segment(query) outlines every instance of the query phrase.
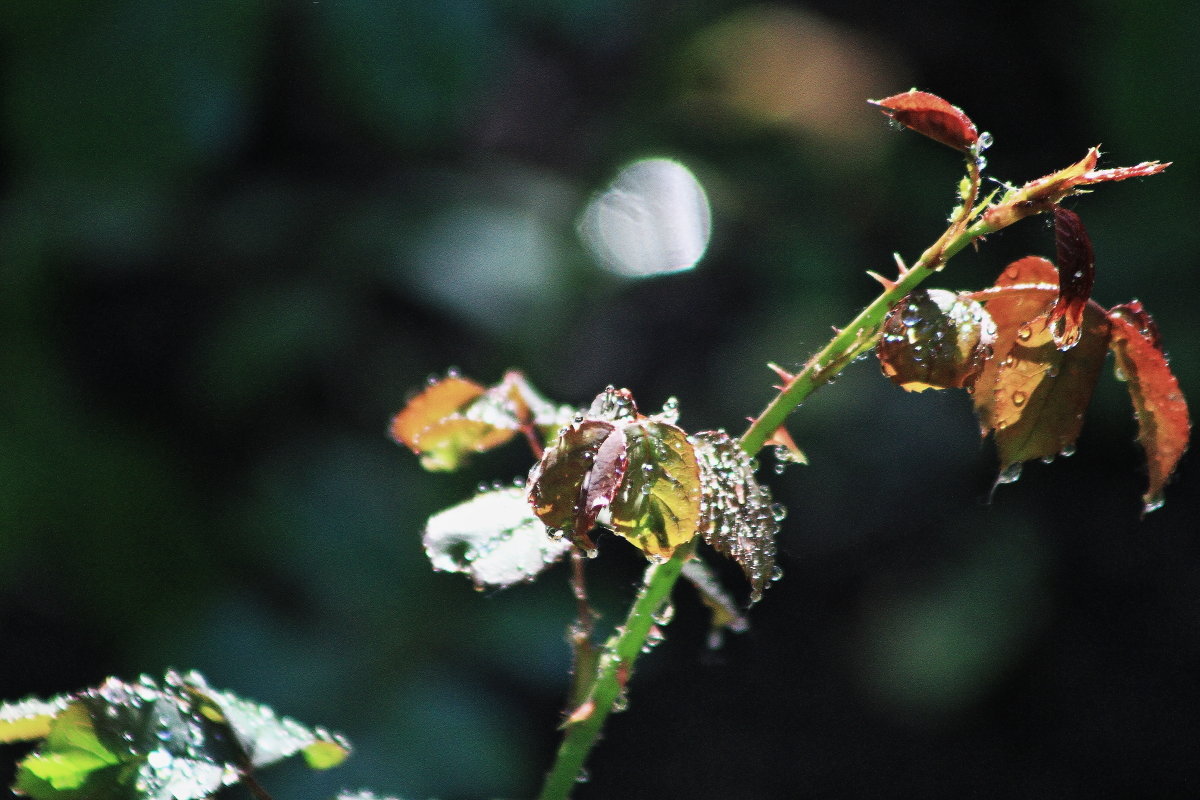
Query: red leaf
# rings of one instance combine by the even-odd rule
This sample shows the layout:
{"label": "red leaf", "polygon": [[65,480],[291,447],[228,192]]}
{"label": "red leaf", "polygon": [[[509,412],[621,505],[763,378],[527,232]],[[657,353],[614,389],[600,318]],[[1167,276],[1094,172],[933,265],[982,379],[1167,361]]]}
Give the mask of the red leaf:
{"label": "red leaf", "polygon": [[1060,293],[1050,314],[1049,320],[1055,343],[1059,349],[1064,350],[1074,347],[1078,343],[1082,329],[1084,309],[1090,297],[1094,281],[1094,253],[1087,231],[1078,215],[1060,206],[1054,206],[1057,263],[1060,280]]}
{"label": "red leaf", "polygon": [[[1108,347],[1110,327],[1102,309],[1093,302],[1084,306],[1080,337],[1077,345],[1065,351],[1058,348],[1051,333],[1048,314],[1044,314],[1018,327],[1015,343],[1000,359],[995,384],[991,386],[991,414],[1002,477],[1015,465],[1034,458],[1049,459],[1072,450],[1082,428],[1084,412],[1090,402]],[[977,384],[976,397],[990,390]]]}
{"label": "red leaf", "polygon": [[974,124],[962,110],[940,97],[929,93],[911,90],[880,100],[868,101],[878,106],[890,117],[899,123],[959,151],[968,152],[979,139],[979,134]]}
{"label": "red leaf", "polygon": [[[547,448],[538,463],[532,468],[527,482],[529,502],[538,518],[550,528],[570,533],[573,540],[585,550],[594,550],[594,545],[587,536],[604,504],[592,506],[599,494],[591,498],[588,488],[591,484],[606,485],[613,481],[612,491],[620,484],[620,476],[608,476],[594,471],[597,453],[617,429],[611,422],[588,419],[561,429],[556,443]],[[607,466],[615,468],[617,464],[616,452],[611,448],[607,455]],[[625,439],[621,436],[618,445]]]}
{"label": "red leaf", "polygon": [[1028,256],[1010,264],[997,280],[994,287],[975,296],[984,302],[996,328],[992,348],[993,356],[985,362],[982,370],[976,379],[973,397],[982,435],[986,435],[996,427],[992,388],[996,385],[1001,365],[1017,341],[1023,325],[1044,312],[1052,301],[1058,289],[1058,273],[1051,262],[1038,256]]}
{"label": "red leaf", "polygon": [[962,388],[973,384],[990,353],[995,331],[991,318],[979,302],[941,289],[917,289],[896,303],[885,318],[876,350],[883,374],[905,390],[919,392],[929,389]]}
{"label": "red leaf", "polygon": [[1164,487],[1187,447],[1190,434],[1190,420],[1185,398],[1160,346],[1157,327],[1138,301],[1113,308],[1107,315],[1114,328],[1110,346],[1115,356],[1118,372],[1125,378],[1139,425],[1138,440],[1144,449],[1147,461],[1148,487],[1143,495],[1144,513],[1162,507]]}

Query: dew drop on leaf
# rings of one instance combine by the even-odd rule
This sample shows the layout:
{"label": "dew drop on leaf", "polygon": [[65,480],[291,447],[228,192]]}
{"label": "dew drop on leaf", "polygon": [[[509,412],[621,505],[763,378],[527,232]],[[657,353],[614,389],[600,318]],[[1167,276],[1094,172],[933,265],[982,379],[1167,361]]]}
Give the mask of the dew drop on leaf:
{"label": "dew drop on leaf", "polygon": [[1023,462],[1016,462],[1005,467],[996,478],[996,484],[1012,484],[1019,480],[1022,472]]}
{"label": "dew drop on leaf", "polygon": [[1012,396],[1013,405],[1019,407],[1023,405],[1027,398],[1027,394],[1022,391],[1015,391]]}

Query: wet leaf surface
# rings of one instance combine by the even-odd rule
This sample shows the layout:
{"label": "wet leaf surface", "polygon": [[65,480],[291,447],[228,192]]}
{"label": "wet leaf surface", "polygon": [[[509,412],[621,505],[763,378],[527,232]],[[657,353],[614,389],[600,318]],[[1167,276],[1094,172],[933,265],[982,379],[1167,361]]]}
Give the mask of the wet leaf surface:
{"label": "wet leaf surface", "polygon": [[1084,308],[1080,338],[1075,346],[1065,351],[1058,348],[1052,334],[1048,313],[1018,327],[1012,347],[1003,354],[997,353],[999,365],[995,383],[989,387],[977,386],[976,395],[987,390],[991,396],[990,410],[1002,474],[1012,465],[1036,458],[1048,459],[1072,450],[1082,428],[1084,412],[1089,404],[1107,352],[1110,326],[1102,310],[1091,302]]}
{"label": "wet leaf surface", "polygon": [[467,574],[478,588],[495,587],[500,588],[531,579],[568,552],[571,546],[568,540],[550,537],[545,525],[536,517],[528,504],[525,491],[517,486],[482,492],[470,500],[442,511],[430,518],[423,536],[424,548],[435,570]]}
{"label": "wet leaf surface", "polygon": [[1118,375],[1125,380],[1134,407],[1139,429],[1138,440],[1145,452],[1148,476],[1148,486],[1143,498],[1145,512],[1156,510],[1164,504],[1164,488],[1188,445],[1191,424],[1185,398],[1160,346],[1157,328],[1140,303],[1136,301],[1113,308],[1107,315],[1113,326],[1111,348],[1115,356]]}
{"label": "wet leaf surface", "polygon": [[773,505],[769,489],[757,483],[751,459],[738,443],[722,431],[698,433],[694,437],[704,490],[702,514],[704,521],[702,532],[706,543],[739,564],[751,585],[753,599],[759,599],[767,585],[775,578],[776,537],[780,528],[781,509]]}
{"label": "wet leaf surface", "polygon": [[988,356],[995,336],[995,325],[981,303],[941,289],[918,289],[899,301],[885,317],[876,351],[884,375],[907,391],[921,392],[930,389],[962,388],[973,385]]}
{"label": "wet leaf surface", "polygon": [[651,557],[664,559],[671,556],[675,548],[693,539],[698,531],[701,511],[700,470],[694,449],[684,432],[676,426],[651,420],[631,424],[624,429],[627,446],[627,470],[611,505],[611,526],[614,532],[629,540]]}
{"label": "wet leaf surface", "polygon": [[49,723],[42,745],[19,764],[14,790],[40,800],[75,800],[111,798],[157,800],[198,800],[243,779],[248,768],[267,765],[301,752],[313,768],[332,767],[346,758],[350,748],[340,737],[278,716],[268,708],[242,700],[231,693],[212,690],[196,672],[183,675],[170,670],[160,684],[144,676],[135,684],[109,678],[101,686],[66,697]]}

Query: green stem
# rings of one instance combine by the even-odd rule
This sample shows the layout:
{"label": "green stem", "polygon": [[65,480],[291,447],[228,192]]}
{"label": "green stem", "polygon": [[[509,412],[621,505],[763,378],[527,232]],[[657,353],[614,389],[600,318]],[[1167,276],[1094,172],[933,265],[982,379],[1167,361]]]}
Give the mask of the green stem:
{"label": "green stem", "polygon": [[[853,320],[795,375],[742,436],[740,446],[753,457],[783,423],[788,414],[818,387],[826,383],[862,353],[871,348],[888,309],[972,241],[994,230],[981,220],[967,226],[978,210],[975,206],[979,185],[979,171],[973,160],[968,160],[969,187],[947,230],[922,256]],[[692,547],[679,547],[669,561],[647,567],[642,586],[625,621],[605,645],[599,659],[599,668],[587,698],[571,713],[564,724],[565,734],[544,783],[538,800],[567,800],[583,774],[584,764],[614,706],[623,695],[634,664],[645,645],[657,611],[666,603],[686,561],[692,557]]]}

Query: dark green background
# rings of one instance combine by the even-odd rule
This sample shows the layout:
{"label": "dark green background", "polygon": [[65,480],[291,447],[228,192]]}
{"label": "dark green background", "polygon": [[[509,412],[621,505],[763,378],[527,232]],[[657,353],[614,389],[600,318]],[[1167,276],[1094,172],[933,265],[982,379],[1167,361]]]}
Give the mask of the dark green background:
{"label": "dark green background", "polygon": [[[212,683],[346,733],[359,748],[347,765],[321,775],[286,766],[263,776],[279,800],[363,787],[420,799],[531,796],[556,742],[568,657],[562,634],[573,610],[561,567],[535,585],[478,595],[464,578],[431,573],[418,541],[424,518],[488,481],[524,474],[530,459],[516,446],[477,460],[462,475],[429,475],[383,435],[389,416],[427,376],[453,365],[487,383],[516,366],[552,398],[582,405],[608,383],[629,387],[648,409],[677,394],[687,429],[740,428],[771,396],[766,360],[797,366],[875,293],[864,269],[889,270],[893,249],[912,259],[939,233],[958,178],[955,154],[914,134],[895,133],[862,101],[918,86],[957,102],[994,136],[991,174],[1016,183],[1066,165],[1102,142],[1107,166],[1173,159],[1163,177],[1108,186],[1073,202],[1094,238],[1101,304],[1140,298],[1156,317],[1186,393],[1200,398],[1196,313],[1200,6],[1190,0],[974,4],[847,2],[755,7],[732,2],[247,0],[5,0],[0,18],[0,697],[47,694],[173,666],[204,670]],[[961,393],[906,395],[885,382],[871,360],[856,366],[792,417],[791,429],[814,463],[767,476],[791,510],[780,541],[785,578],[754,611],[752,631],[706,651],[703,608],[683,586],[668,641],[638,666],[629,711],[612,719],[580,798],[1190,796],[1200,792],[1200,491],[1187,457],[1163,509],[1139,523],[1140,454],[1123,386],[1104,376],[1074,458],[1027,466],[1025,478],[985,503],[995,467]],[[573,234],[575,215],[624,163],[649,154],[679,158],[706,184],[715,211],[712,248],[694,273],[625,283],[598,270]],[[1009,258],[1053,251],[1052,231],[1033,219],[958,257],[939,284],[960,290],[986,286]],[[604,538],[592,585],[610,625],[634,589],[641,558],[624,542]]]}

